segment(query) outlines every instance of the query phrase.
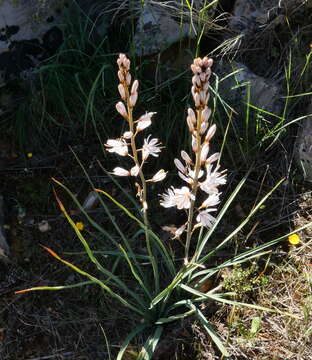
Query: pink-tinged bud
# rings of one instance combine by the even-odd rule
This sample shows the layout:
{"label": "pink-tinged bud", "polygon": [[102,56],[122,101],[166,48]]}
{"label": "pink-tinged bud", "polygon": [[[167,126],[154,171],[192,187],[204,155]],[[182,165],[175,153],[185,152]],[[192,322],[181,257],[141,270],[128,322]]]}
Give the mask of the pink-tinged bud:
{"label": "pink-tinged bud", "polygon": [[208,122],[202,122],[200,129],[200,135],[206,134],[205,133],[208,127]]}
{"label": "pink-tinged bud", "polygon": [[195,86],[200,87],[201,85],[201,81],[200,76],[196,75],[195,74],[192,78],[192,84]]}
{"label": "pink-tinged bud", "polygon": [[211,114],[211,108],[210,110],[207,106],[202,112],[202,121],[204,122],[208,122],[209,119]]}
{"label": "pink-tinged bud", "polygon": [[179,159],[174,159],[174,163],[178,169],[180,171],[185,174],[187,173],[187,170]]}
{"label": "pink-tinged bud", "polygon": [[192,108],[188,108],[188,115],[190,118],[190,119],[195,126],[196,123],[196,118],[195,113]]}
{"label": "pink-tinged bud", "polygon": [[117,167],[113,169],[113,174],[119,176],[129,176],[130,174],[130,172],[129,171],[124,169],[120,167]]}
{"label": "pink-tinged bud", "polygon": [[134,107],[137,101],[138,95],[138,93],[136,92],[134,93],[130,96],[129,101],[131,107]]}
{"label": "pink-tinged bud", "polygon": [[162,169],[160,170],[154,175],[152,179],[146,181],[154,182],[158,182],[164,180],[166,176],[167,172],[166,172]]}
{"label": "pink-tinged bud", "polygon": [[198,144],[197,141],[196,136],[192,135],[192,150],[195,152],[197,152],[198,148]]}
{"label": "pink-tinged bud", "polygon": [[123,64],[124,59],[126,58],[125,54],[121,53],[120,52],[119,57],[117,60],[117,63],[120,68]]}
{"label": "pink-tinged bud", "polygon": [[190,132],[193,133],[195,129],[194,130],[194,126],[190,117],[188,115],[187,118],[187,124]]}
{"label": "pink-tinged bud", "polygon": [[207,69],[208,68],[212,67],[213,63],[213,59],[211,58],[209,58],[205,56],[202,60],[203,64],[203,67],[204,65]]}
{"label": "pink-tinged bud", "polygon": [[119,101],[116,105],[116,109],[120,115],[121,115],[125,118],[126,118],[127,120],[128,116],[124,103],[120,101],[120,103]]}
{"label": "pink-tinged bud", "polygon": [[207,93],[206,91],[200,91],[199,96],[200,94],[200,100],[201,104],[206,105],[207,105],[208,100]]}
{"label": "pink-tinged bud", "polygon": [[130,175],[133,176],[137,176],[139,172],[140,168],[140,167],[136,165],[137,166],[132,167],[130,170]]}
{"label": "pink-tinged bud", "polygon": [[128,131],[124,133],[122,137],[125,139],[131,139],[131,138],[133,135],[134,134],[130,131]]}
{"label": "pink-tinged bud", "polygon": [[183,150],[181,152],[181,156],[184,161],[188,164],[191,165],[192,163],[192,161],[189,155]]}
{"label": "pink-tinged bud", "polygon": [[118,90],[120,95],[122,99],[123,100],[127,99],[126,98],[124,86],[121,84],[118,85]]}
{"label": "pink-tinged bud", "polygon": [[124,62],[124,67],[127,68],[125,69],[129,71],[130,69],[130,60],[125,57],[123,64]]}
{"label": "pink-tinged bud", "polygon": [[198,107],[196,108],[200,107],[200,102],[201,104],[200,99],[200,95],[197,93],[195,93],[195,95],[193,97],[195,105],[195,107]]}
{"label": "pink-tinged bud", "polygon": [[201,82],[203,83],[206,82],[206,74],[207,73],[204,72],[200,73],[199,77]]}
{"label": "pink-tinged bud", "polygon": [[204,145],[202,147],[200,158],[201,163],[204,163],[206,161],[208,154],[209,150],[209,146],[208,143],[204,143]]}
{"label": "pink-tinged bud", "polygon": [[208,165],[216,161],[220,158],[220,153],[216,153],[212,155],[206,160],[206,165]]}
{"label": "pink-tinged bud", "polygon": [[126,82],[129,87],[131,83],[131,74],[128,72],[126,76]]}
{"label": "pink-tinged bud", "polygon": [[205,138],[205,141],[208,142],[209,142],[214,135],[216,131],[217,128],[215,124],[213,124],[209,129]]}
{"label": "pink-tinged bud", "polygon": [[201,58],[199,57],[198,57],[194,59],[194,64],[198,66],[198,67],[202,67],[203,66],[203,62]]}
{"label": "pink-tinged bud", "polygon": [[119,81],[122,83],[125,81],[124,73],[120,70],[119,70],[117,74],[118,74]]}
{"label": "pink-tinged bud", "polygon": [[134,80],[133,85],[132,83],[131,94],[135,94],[133,93],[137,92],[139,84],[138,80]]}

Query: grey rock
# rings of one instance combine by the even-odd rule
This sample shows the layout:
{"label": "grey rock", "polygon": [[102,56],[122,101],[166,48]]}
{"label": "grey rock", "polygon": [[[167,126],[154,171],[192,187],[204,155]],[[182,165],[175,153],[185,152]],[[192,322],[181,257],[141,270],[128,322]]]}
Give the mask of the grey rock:
{"label": "grey rock", "polygon": [[[242,112],[243,103],[247,101],[247,92],[250,91],[250,104],[256,107],[270,112],[276,115],[280,115],[283,109],[282,88],[279,84],[270,79],[264,78],[253,73],[248,67],[240,63],[234,62],[220,61],[215,71],[221,80],[225,76],[225,81],[220,81],[220,88],[219,90],[224,100],[238,112]],[[234,75],[228,76],[228,74],[235,73]]]}
{"label": "grey rock", "polygon": [[[185,6],[179,2],[159,1],[145,1],[144,5],[141,9],[134,38],[134,43],[135,53],[140,56],[156,54],[165,50],[175,43],[187,37],[191,39],[195,38],[198,30],[197,27],[197,10],[201,8],[202,4],[202,0],[192,1],[193,8],[192,12]],[[210,7],[210,13],[214,11],[216,7]]]}

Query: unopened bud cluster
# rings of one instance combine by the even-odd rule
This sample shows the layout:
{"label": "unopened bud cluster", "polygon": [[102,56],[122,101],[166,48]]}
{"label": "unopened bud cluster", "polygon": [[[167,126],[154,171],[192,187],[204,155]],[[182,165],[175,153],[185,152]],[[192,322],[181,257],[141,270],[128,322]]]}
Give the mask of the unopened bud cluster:
{"label": "unopened bud cluster", "polygon": [[138,97],[138,91],[139,83],[137,79],[133,81],[130,72],[130,61],[125,54],[120,54],[117,61],[118,67],[118,74],[119,82],[118,89],[121,99],[116,105],[116,111],[128,122],[128,128],[119,139],[108,139],[105,145],[108,152],[115,153],[121,156],[127,156],[132,160],[133,165],[130,169],[126,169],[119,167],[113,168],[113,174],[119,176],[128,176],[139,177],[141,180],[141,184],[136,184],[138,191],[138,196],[143,204],[143,208],[146,209],[146,197],[142,193],[146,182],[155,182],[162,181],[166,176],[166,172],[162,169],[157,172],[151,179],[146,180],[142,171],[143,165],[150,156],[158,157],[162,148],[158,138],[151,138],[151,134],[145,138],[139,147],[137,143],[137,135],[142,131],[149,127],[152,123],[152,116],[156,113],[152,112],[145,113],[136,120],[133,117],[133,108],[135,107]]}
{"label": "unopened bud cluster", "polygon": [[[215,165],[219,159],[220,153],[215,153],[209,156],[210,142],[216,131],[216,124],[211,125],[209,121],[211,110],[208,106],[209,94],[209,80],[211,73],[212,59],[205,57],[203,59],[199,58],[194,59],[191,69],[193,73],[191,91],[195,105],[195,111],[191,108],[188,109],[188,114],[186,120],[191,137],[192,150],[193,154],[190,155],[184,151],[181,152],[181,159],[175,159],[174,162],[177,168],[180,178],[187,184],[181,188],[177,188],[171,187],[166,193],[162,195],[161,205],[164,207],[176,207],[179,209],[186,209],[189,213],[188,221],[177,229],[174,237],[179,237],[187,229],[188,233],[199,227],[211,227],[216,219],[210,213],[217,210],[216,206],[220,203],[220,193],[218,187],[226,182],[224,171],[219,172],[219,165]],[[196,198],[198,198],[198,189],[206,194],[206,199],[196,207]],[[196,223],[192,225],[193,219],[193,212],[196,213]]]}

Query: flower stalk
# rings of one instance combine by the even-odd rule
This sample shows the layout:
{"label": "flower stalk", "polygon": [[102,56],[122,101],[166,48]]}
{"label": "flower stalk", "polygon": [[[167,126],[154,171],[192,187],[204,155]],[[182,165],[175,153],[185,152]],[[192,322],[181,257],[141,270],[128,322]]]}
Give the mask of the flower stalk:
{"label": "flower stalk", "polygon": [[[218,186],[226,183],[224,171],[218,173],[219,165],[214,167],[213,163],[219,159],[219,152],[208,157],[210,146],[210,141],[216,130],[216,126],[210,124],[209,119],[211,112],[208,106],[209,94],[209,80],[211,73],[212,60],[205,56],[203,59],[199,58],[194,59],[191,69],[193,73],[191,90],[195,106],[195,112],[192,108],[188,109],[188,115],[186,121],[192,140],[192,148],[195,158],[195,165],[191,157],[184,151],[181,152],[181,156],[185,163],[185,166],[179,159],[175,159],[175,164],[178,169],[180,178],[187,183],[188,187],[183,187],[180,189],[171,187],[168,192],[162,195],[161,205],[165,207],[170,207],[175,206],[179,209],[186,209],[188,214],[187,219],[186,226],[179,227],[176,232],[174,238],[179,238],[186,231],[185,252],[185,263],[189,263],[191,241],[192,235],[195,229],[205,227],[211,227],[216,219],[209,213],[218,210],[214,207],[220,202],[219,198],[220,194]],[[197,202],[197,197],[199,189],[206,193],[208,196],[200,206],[196,206]],[[195,225],[194,223],[194,214],[197,214]],[[181,193],[183,193],[183,197],[181,199]]]}
{"label": "flower stalk", "polygon": [[153,269],[155,282],[155,291],[159,292],[159,279],[157,263],[153,254],[149,233],[149,224],[147,212],[148,208],[147,201],[147,182],[158,182],[163,180],[166,176],[166,172],[161,168],[151,179],[146,179],[143,171],[143,167],[147,160],[150,156],[157,157],[162,148],[157,138],[150,139],[151,135],[143,140],[143,144],[141,148],[137,145],[138,141],[137,136],[152,124],[152,116],[156,113],[150,112],[144,114],[136,120],[134,120],[133,111],[138,98],[138,91],[139,83],[137,79],[133,81],[130,72],[130,61],[124,54],[120,54],[117,61],[118,67],[118,74],[119,82],[118,89],[121,99],[116,105],[117,112],[127,121],[129,128],[120,139],[108,139],[105,145],[108,152],[115,153],[121,156],[127,156],[132,160],[133,165],[129,170],[119,167],[113,168],[113,174],[119,176],[132,176],[136,178],[136,182],[137,196],[141,202],[143,215],[146,245]]}

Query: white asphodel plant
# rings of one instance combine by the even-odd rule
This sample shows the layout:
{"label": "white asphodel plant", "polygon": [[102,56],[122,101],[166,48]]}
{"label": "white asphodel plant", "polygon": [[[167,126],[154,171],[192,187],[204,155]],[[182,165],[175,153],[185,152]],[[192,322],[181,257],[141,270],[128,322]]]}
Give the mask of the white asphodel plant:
{"label": "white asphodel plant", "polygon": [[[216,131],[216,126],[209,121],[211,111],[208,106],[209,94],[209,78],[211,74],[212,60],[206,57],[195,59],[191,67],[193,74],[191,90],[195,105],[195,110],[188,108],[187,125],[191,135],[192,155],[182,150],[181,155],[182,161],[175,158],[175,164],[178,169],[180,178],[187,184],[180,188],[170,187],[165,194],[161,195],[160,205],[167,208],[174,207],[187,212],[187,220],[174,231],[174,237],[179,238],[185,245],[184,264],[176,260],[175,255],[167,245],[149,226],[147,187],[148,183],[162,181],[167,175],[163,169],[158,170],[150,178],[146,179],[143,170],[145,164],[153,157],[158,157],[162,149],[160,141],[150,135],[143,138],[142,134],[152,123],[153,112],[148,112],[135,120],[133,113],[138,97],[138,80],[131,81],[130,61],[124,54],[120,54],[117,61],[119,82],[118,89],[122,100],[116,104],[116,109],[128,124],[128,128],[119,139],[108,139],[105,144],[106,151],[129,158],[131,165],[123,167],[115,167],[112,173],[118,176],[135,178],[137,193],[142,208],[143,222],[104,190],[93,189],[102,194],[116,205],[144,231],[148,256],[137,254],[134,250],[136,243],[129,240],[129,236],[120,229],[106,204],[99,195],[99,200],[118,235],[118,240],[92,218],[70,190],[58,180],[53,179],[56,184],[68,193],[90,224],[112,245],[113,251],[109,250],[109,255],[118,259],[132,277],[131,285],[116,272],[115,266],[111,269],[99,260],[87,238],[66,210],[55,190],[56,199],[63,214],[74,230],[90,260],[102,275],[97,277],[62,258],[51,249],[44,247],[51,255],[88,280],[71,285],[34,287],[18,291],[17,293],[41,290],[57,290],[96,284],[107,294],[129,310],[138,323],[125,339],[118,352],[117,360],[123,359],[129,343],[140,334],[150,333],[136,359],[143,360],[151,360],[165,324],[192,316],[196,317],[224,356],[228,356],[228,352],[220,339],[211,326],[198,305],[208,300],[266,311],[271,310],[256,305],[240,303],[229,299],[234,293],[221,293],[222,284],[208,291],[203,290],[203,283],[224,268],[245,262],[266,253],[264,249],[276,244],[290,234],[277,238],[258,247],[236,255],[220,264],[207,266],[208,261],[217,251],[230,242],[245,225],[282,181],[277,184],[251,211],[241,224],[214,247],[207,252],[206,245],[218,224],[246,180],[247,174],[239,183],[215,218],[211,213],[215,212],[220,201],[220,194],[219,186],[226,183],[225,171],[220,171],[219,153],[209,154],[211,140]],[[311,224],[296,230],[298,232]],[[148,271],[151,264],[153,272]],[[201,230],[198,235],[193,232]],[[191,247],[192,235],[194,243]]]}
{"label": "white asphodel plant", "polygon": [[[188,108],[187,124],[192,140],[192,147],[193,155],[189,156],[185,150],[181,151],[181,157],[184,163],[178,159],[174,160],[180,178],[188,184],[180,188],[170,187],[166,193],[162,195],[161,205],[166,208],[176,206],[179,210],[184,209],[188,212],[187,221],[176,230],[175,237],[179,237],[186,231],[185,258],[185,262],[188,263],[191,237],[194,230],[201,227],[205,227],[209,228],[214,224],[215,219],[210,213],[216,211],[216,207],[220,201],[220,192],[218,186],[226,183],[224,171],[219,172],[220,165],[214,165],[219,159],[219,153],[209,154],[211,140],[216,131],[216,124],[211,125],[209,122],[211,111],[208,106],[209,94],[209,80],[211,73],[212,59],[205,57],[203,59],[199,58],[194,59],[191,69],[193,73],[191,91],[195,105],[195,112],[192,108]],[[198,206],[195,206],[199,190],[203,192],[206,196],[205,200]],[[194,224],[194,214],[196,214],[196,220]]]}
{"label": "white asphodel plant", "polygon": [[[220,203],[220,193],[218,186],[226,183],[224,171],[219,173],[219,165],[214,165],[219,159],[219,153],[215,153],[209,156],[210,142],[216,131],[216,126],[209,123],[211,112],[208,106],[209,94],[209,80],[211,73],[212,59],[206,57],[195,59],[191,67],[193,73],[191,90],[195,106],[195,110],[188,108],[187,125],[191,135],[193,156],[188,155],[186,151],[181,151],[181,157],[184,163],[178,159],[174,161],[181,179],[185,181],[188,185],[181,188],[170,187],[166,193],[162,195],[161,205],[166,208],[175,206],[180,210],[185,209],[188,213],[187,221],[175,231],[174,236],[179,238],[186,231],[185,256],[185,262],[188,263],[191,237],[194,230],[200,227],[211,227],[216,219],[210,213],[217,210],[216,206]],[[119,139],[108,139],[105,145],[108,151],[123,156],[129,156],[132,161],[132,166],[128,169],[117,167],[113,169],[113,174],[120,176],[135,176],[140,183],[136,182],[137,194],[142,205],[145,225],[148,226],[147,209],[147,183],[161,181],[166,177],[166,173],[162,168],[150,179],[146,180],[143,171],[143,166],[149,156],[158,156],[162,148],[158,138],[145,137],[142,145],[137,145],[138,135],[152,124],[152,116],[156,113],[150,112],[143,115],[136,121],[133,117],[133,110],[138,98],[138,80],[131,82],[130,61],[124,54],[120,54],[117,63],[119,68],[118,73],[119,82],[118,89],[122,100],[116,104],[116,108],[120,115],[127,121],[129,128]],[[206,199],[196,207],[196,200],[199,190],[206,194]],[[194,223],[194,213],[197,217]],[[148,231],[146,237],[148,241]]]}

